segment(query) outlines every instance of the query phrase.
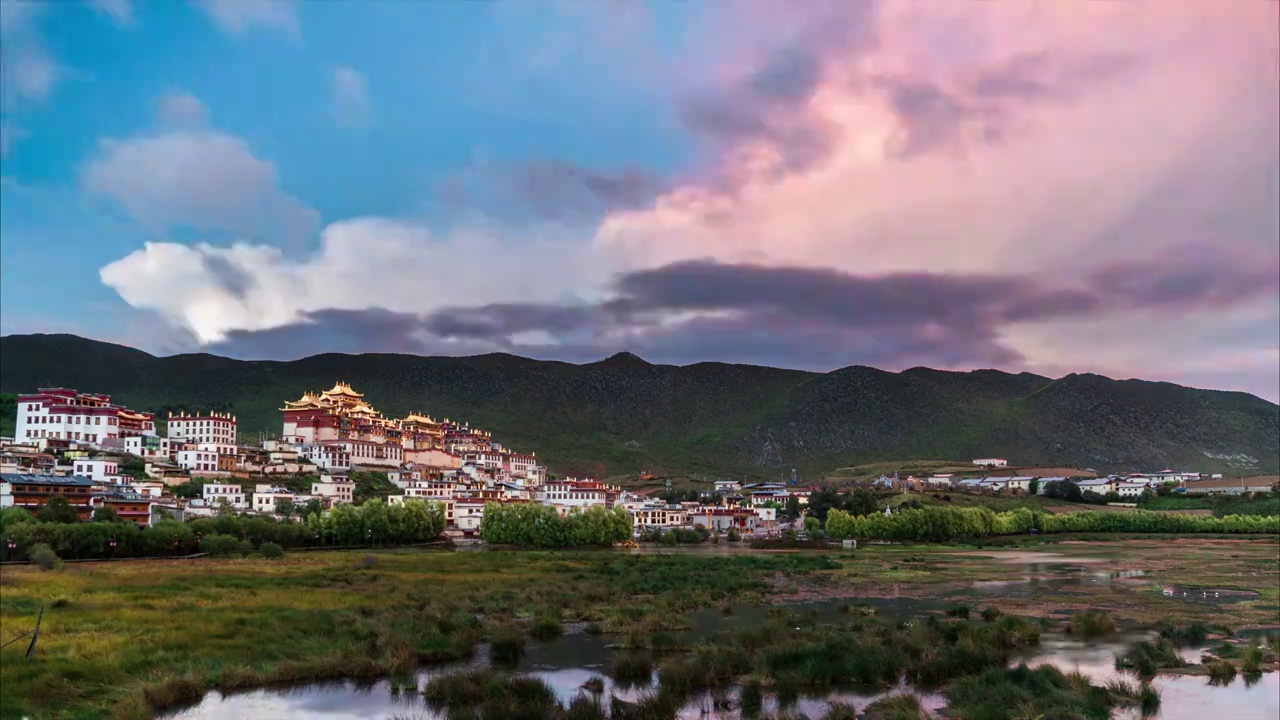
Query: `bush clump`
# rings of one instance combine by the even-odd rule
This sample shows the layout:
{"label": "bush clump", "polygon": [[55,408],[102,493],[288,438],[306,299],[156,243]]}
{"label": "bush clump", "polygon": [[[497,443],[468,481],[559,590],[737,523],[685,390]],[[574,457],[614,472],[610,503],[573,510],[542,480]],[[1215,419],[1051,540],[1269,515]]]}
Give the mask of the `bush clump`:
{"label": "bush clump", "polygon": [[53,570],[59,570],[64,566],[62,561],[49,545],[40,543],[33,546],[28,553],[28,558],[37,566],[46,571]]}
{"label": "bush clump", "polygon": [[283,547],[276,543],[270,542],[264,542],[259,548],[259,553],[262,557],[270,559],[277,559],[283,557],[284,553]]}

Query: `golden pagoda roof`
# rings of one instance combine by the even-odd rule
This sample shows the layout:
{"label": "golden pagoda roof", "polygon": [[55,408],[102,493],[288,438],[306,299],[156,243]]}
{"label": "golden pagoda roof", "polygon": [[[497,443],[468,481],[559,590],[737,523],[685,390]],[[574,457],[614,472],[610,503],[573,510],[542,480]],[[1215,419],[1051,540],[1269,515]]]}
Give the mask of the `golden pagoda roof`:
{"label": "golden pagoda roof", "polygon": [[358,398],[364,395],[354,391],[349,384],[340,381],[335,383],[335,386],[322,394],[326,396],[333,395],[341,395]]}
{"label": "golden pagoda roof", "polygon": [[425,416],[412,412],[404,418],[403,422],[413,422],[435,425],[439,424],[429,416]]}
{"label": "golden pagoda roof", "polygon": [[120,410],[118,413],[118,417],[137,420],[147,420],[152,419],[146,415],[125,410]]}

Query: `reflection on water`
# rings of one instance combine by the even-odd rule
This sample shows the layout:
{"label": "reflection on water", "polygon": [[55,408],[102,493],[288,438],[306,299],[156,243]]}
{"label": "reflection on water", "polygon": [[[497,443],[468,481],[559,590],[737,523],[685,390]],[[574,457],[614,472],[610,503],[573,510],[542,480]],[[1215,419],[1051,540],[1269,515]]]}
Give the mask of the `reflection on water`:
{"label": "reflection on water", "polygon": [[[425,704],[420,693],[394,691],[389,680],[372,683],[330,682],[283,689],[274,688],[227,696],[212,691],[196,706],[167,716],[174,720],[270,720],[306,717],[321,720],[382,720],[390,718],[433,720],[446,717]],[[1280,674],[1274,672],[1213,687],[1204,676],[1164,675],[1153,680],[1162,700],[1160,712],[1149,720],[1275,720],[1280,717]],[[652,687],[615,687],[607,674],[611,638],[572,632],[554,640],[530,644],[518,670],[542,678],[566,705],[576,697],[590,678],[601,677],[605,683],[604,699],[613,694],[625,701],[636,701]],[[1142,570],[1101,572],[1064,558],[1064,562],[1027,563],[1023,580],[978,582],[956,594],[967,599],[1013,597],[1078,588],[1085,589],[1112,586],[1146,575]],[[1114,667],[1114,657],[1132,643],[1150,635],[1128,635],[1111,642],[1084,642],[1047,634],[1036,652],[1018,660],[1033,665],[1051,663],[1066,672],[1080,671],[1099,685],[1122,675]],[[790,604],[787,609],[811,615],[819,622],[842,622],[850,604],[871,606],[882,616],[905,618],[937,613],[955,604],[943,598],[872,597],[855,600],[824,600]],[[888,690],[849,688],[825,689],[820,696],[801,697],[789,710],[812,718],[821,717],[831,702],[849,703],[860,713],[877,698],[897,691],[916,694],[925,708],[938,711],[945,703],[943,697],[902,687]],[[767,606],[733,606],[728,616],[715,607],[692,613],[686,638],[690,643],[709,639],[718,632],[760,624],[778,609]],[[738,710],[717,711],[709,695],[689,702],[680,717],[691,719],[739,718]],[[1175,588],[1180,598],[1193,602],[1233,602],[1242,599],[1237,594],[1198,588]],[[727,545],[690,548],[645,548],[631,552],[694,552],[731,553],[745,550]],[[414,680],[420,690],[432,676],[462,668],[462,664],[420,671]],[[1199,662],[1201,648],[1186,648],[1180,653],[1188,662]],[[1115,720],[1141,720],[1137,709],[1120,711]],[[777,712],[777,700],[766,696],[765,712]],[[483,648],[473,664],[488,663]]]}
{"label": "reflection on water", "polygon": [[[198,706],[168,716],[174,720],[271,720],[303,717],[324,720],[382,720],[392,718],[436,720],[445,716],[426,705],[418,693],[393,691],[389,680],[361,685],[351,682],[323,683],[284,689],[268,689],[228,696],[211,691]],[[1211,686],[1204,676],[1159,676],[1154,682],[1162,697],[1161,711],[1150,720],[1274,720],[1280,716],[1280,673],[1269,673],[1246,681],[1240,677],[1227,686]],[[613,694],[626,701],[638,701],[651,686],[614,687],[607,675],[609,650],[607,637],[572,634],[551,641],[531,644],[518,670],[535,675],[547,683],[565,704],[573,700],[592,676],[605,679],[605,699]],[[1134,634],[1112,642],[1086,643],[1055,635],[1045,635],[1037,652],[1019,660],[1032,665],[1051,663],[1066,672],[1080,671],[1100,684],[1123,675],[1114,668],[1114,656],[1126,649],[1129,643],[1150,636]],[[821,717],[831,701],[848,703],[860,712],[879,697],[894,692],[913,692],[927,709],[938,710],[946,703],[939,694],[918,693],[905,686],[888,691],[850,687],[824,690],[820,696],[802,696],[790,710],[812,717]],[[764,620],[769,608],[740,609],[732,616],[696,614],[691,639],[711,636],[717,627]],[[737,719],[737,710],[717,711],[709,695],[692,700],[681,713],[681,718]],[[418,689],[434,676],[463,667],[456,665],[420,671],[415,678]],[[1182,655],[1189,661],[1199,660],[1200,648],[1186,648]],[[1126,710],[1117,715],[1117,720],[1140,720],[1138,712]],[[776,699],[766,697],[765,711],[777,711]],[[476,657],[475,664],[488,662],[483,652]],[[836,613],[834,604],[818,613]]]}

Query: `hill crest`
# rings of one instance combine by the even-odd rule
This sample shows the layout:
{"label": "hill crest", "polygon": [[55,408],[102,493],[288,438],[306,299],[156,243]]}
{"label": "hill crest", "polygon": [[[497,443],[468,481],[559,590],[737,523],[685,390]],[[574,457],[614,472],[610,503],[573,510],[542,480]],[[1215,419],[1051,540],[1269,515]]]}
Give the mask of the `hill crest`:
{"label": "hill crest", "polygon": [[[1245,393],[1193,389],[1167,383],[1074,374],[1057,379],[990,369],[962,372],[915,368],[895,373],[856,364],[826,373],[709,362],[681,366],[654,364],[627,352],[586,364],[536,360],[500,353],[467,357],[428,357],[392,354],[318,355],[292,361],[243,361],[206,354],[163,356],[71,335],[11,335],[0,338],[0,393],[18,393],[55,385],[109,393],[131,407],[163,413],[180,409],[234,410],[242,433],[280,432],[279,402],[341,378],[355,385],[378,409],[395,416],[414,409],[471,421],[511,448],[536,451],[561,473],[618,474],[642,470],[678,474],[745,474],[768,478],[793,466],[810,475],[838,467],[905,458],[1005,456],[1025,465],[1093,467],[1115,471],[1173,467],[1211,471],[1280,471],[1280,406]],[[1234,468],[1222,457],[1257,457],[1257,467]]]}

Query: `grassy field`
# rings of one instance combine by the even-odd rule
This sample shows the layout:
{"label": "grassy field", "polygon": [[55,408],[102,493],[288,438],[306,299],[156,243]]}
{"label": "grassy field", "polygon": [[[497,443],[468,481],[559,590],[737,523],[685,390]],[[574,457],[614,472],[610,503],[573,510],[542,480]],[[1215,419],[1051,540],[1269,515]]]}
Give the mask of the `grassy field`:
{"label": "grassy field", "polygon": [[1208,510],[1218,517],[1234,514],[1275,516],[1280,514],[1280,494],[1263,499],[1252,500],[1244,497],[1234,496],[1176,496],[1157,497],[1144,504],[1144,509],[1167,511],[1192,510]]}
{"label": "grassy field", "polygon": [[823,556],[744,554],[725,557],[634,555],[611,552],[407,552],[294,554],[276,562],[262,559],[70,565],[62,571],[42,572],[32,567],[4,568],[0,606],[0,638],[7,640],[33,628],[41,605],[46,607],[35,664],[24,663],[25,641],[0,650],[0,717],[149,717],[154,709],[197,698],[208,687],[233,689],[273,682],[381,674],[411,669],[426,661],[462,658],[484,637],[543,619],[592,621],[605,631],[646,632],[681,625],[687,610],[730,599],[746,601],[769,592],[767,579],[778,573],[797,577],[832,564]]}
{"label": "grassy field", "polygon": [[[29,567],[4,568],[0,610],[0,639],[7,640],[31,629],[42,604],[46,609],[36,663],[23,662],[24,640],[0,651],[0,717],[147,717],[156,709],[196,699],[208,688],[239,689],[275,682],[297,682],[339,676],[374,676],[410,670],[421,663],[467,657],[482,639],[526,633],[535,626],[578,619],[626,636],[687,627],[687,610],[723,603],[774,603],[837,598],[914,598],[936,603],[995,605],[1005,612],[1039,616],[1097,608],[1135,624],[1202,620],[1244,626],[1274,623],[1277,603],[1276,540],[1179,538],[1110,538],[1044,543],[1039,538],[1008,538],[997,547],[871,545],[855,551],[795,554],[701,549],[660,554],[607,551],[300,553],[275,561],[259,559],[74,565],[49,573]],[[1245,592],[1211,607],[1160,594],[1160,586],[1173,583]],[[1042,564],[1065,560],[1104,573],[1143,571],[1147,574],[1107,583],[1075,582],[1081,575],[1049,570]],[[1030,577],[1047,580],[1020,593],[975,595],[975,582],[1023,584]]]}

